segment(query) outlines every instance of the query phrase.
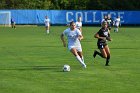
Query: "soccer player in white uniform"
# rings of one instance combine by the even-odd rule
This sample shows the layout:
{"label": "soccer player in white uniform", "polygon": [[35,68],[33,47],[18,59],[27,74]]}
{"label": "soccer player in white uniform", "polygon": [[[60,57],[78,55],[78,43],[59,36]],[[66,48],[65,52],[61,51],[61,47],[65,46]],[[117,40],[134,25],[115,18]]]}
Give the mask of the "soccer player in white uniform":
{"label": "soccer player in white uniform", "polygon": [[76,24],[73,22],[71,22],[70,25],[70,27],[65,30],[64,31],[61,35],[61,39],[63,43],[64,47],[66,47],[66,43],[64,37],[65,35],[67,37],[68,41],[68,48],[70,51],[76,58],[84,68],[86,68],[86,64],[84,63],[84,59],[82,51],[81,43],[80,42],[83,38],[83,37],[79,29],[76,28]]}
{"label": "soccer player in white uniform", "polygon": [[102,27],[102,23],[106,21],[107,23],[107,15],[104,15],[104,17],[101,21],[101,25]]}
{"label": "soccer player in white uniform", "polygon": [[114,24],[113,24],[115,27],[114,32],[118,32],[118,30],[120,23],[120,17],[119,16],[114,20]]}
{"label": "soccer player in white uniform", "polygon": [[111,28],[113,24],[113,21],[110,14],[108,14],[107,17],[107,22],[109,31],[111,31]]}
{"label": "soccer player in white uniform", "polygon": [[46,17],[45,15],[45,17],[44,21],[47,34],[49,34],[50,24],[50,20],[47,15]]}
{"label": "soccer player in white uniform", "polygon": [[82,21],[81,17],[78,17],[78,21],[76,23],[76,28],[78,28],[82,33],[82,24],[81,19]]}

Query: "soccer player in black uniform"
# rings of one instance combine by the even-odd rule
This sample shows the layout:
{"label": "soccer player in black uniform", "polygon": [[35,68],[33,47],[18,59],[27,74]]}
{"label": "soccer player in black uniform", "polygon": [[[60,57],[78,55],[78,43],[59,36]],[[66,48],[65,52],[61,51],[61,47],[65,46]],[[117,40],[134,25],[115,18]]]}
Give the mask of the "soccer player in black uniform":
{"label": "soccer player in black uniform", "polygon": [[108,25],[108,29],[111,30],[111,26],[113,25],[113,21],[110,15],[109,13],[106,20]]}
{"label": "soccer player in black uniform", "polygon": [[108,25],[106,21],[104,21],[103,23],[102,21],[102,26],[100,30],[93,36],[98,39],[97,44],[98,48],[100,51],[99,53],[96,49],[94,52],[93,56],[95,59],[96,55],[102,56],[101,57],[106,59],[106,63],[105,66],[109,66],[110,54],[110,50],[107,44],[107,41],[111,41],[112,39],[110,37],[110,32],[108,28]]}

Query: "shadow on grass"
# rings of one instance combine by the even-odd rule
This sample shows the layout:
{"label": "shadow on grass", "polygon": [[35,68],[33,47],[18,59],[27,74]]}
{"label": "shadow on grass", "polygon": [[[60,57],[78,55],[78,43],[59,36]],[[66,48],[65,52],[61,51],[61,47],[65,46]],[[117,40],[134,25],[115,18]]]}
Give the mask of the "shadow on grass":
{"label": "shadow on grass", "polygon": [[55,46],[52,45],[50,46],[25,46],[28,47],[33,47],[37,48],[44,47],[63,47],[60,45],[53,45]]}
{"label": "shadow on grass", "polygon": [[22,66],[18,67],[10,67],[0,68],[0,70],[18,70],[22,71],[35,70],[39,71],[48,70],[58,72],[63,72],[60,70],[62,70],[61,66]]}

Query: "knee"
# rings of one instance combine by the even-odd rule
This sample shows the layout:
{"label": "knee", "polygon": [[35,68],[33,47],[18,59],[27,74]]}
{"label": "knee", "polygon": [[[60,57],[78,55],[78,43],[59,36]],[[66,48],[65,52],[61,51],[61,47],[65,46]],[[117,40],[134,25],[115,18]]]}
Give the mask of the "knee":
{"label": "knee", "polygon": [[103,59],[104,57],[106,60],[107,56],[108,55],[103,55]]}
{"label": "knee", "polygon": [[108,55],[103,55],[103,58],[108,59],[110,59],[110,54],[106,54]]}

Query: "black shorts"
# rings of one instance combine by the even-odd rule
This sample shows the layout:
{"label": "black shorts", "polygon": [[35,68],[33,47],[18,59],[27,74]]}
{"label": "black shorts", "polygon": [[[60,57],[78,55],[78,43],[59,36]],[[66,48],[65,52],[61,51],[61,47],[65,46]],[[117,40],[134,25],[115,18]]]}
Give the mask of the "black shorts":
{"label": "black shorts", "polygon": [[106,42],[104,43],[99,42],[97,43],[98,49],[102,49],[108,44]]}
{"label": "black shorts", "polygon": [[11,22],[11,24],[15,24],[15,22]]}

